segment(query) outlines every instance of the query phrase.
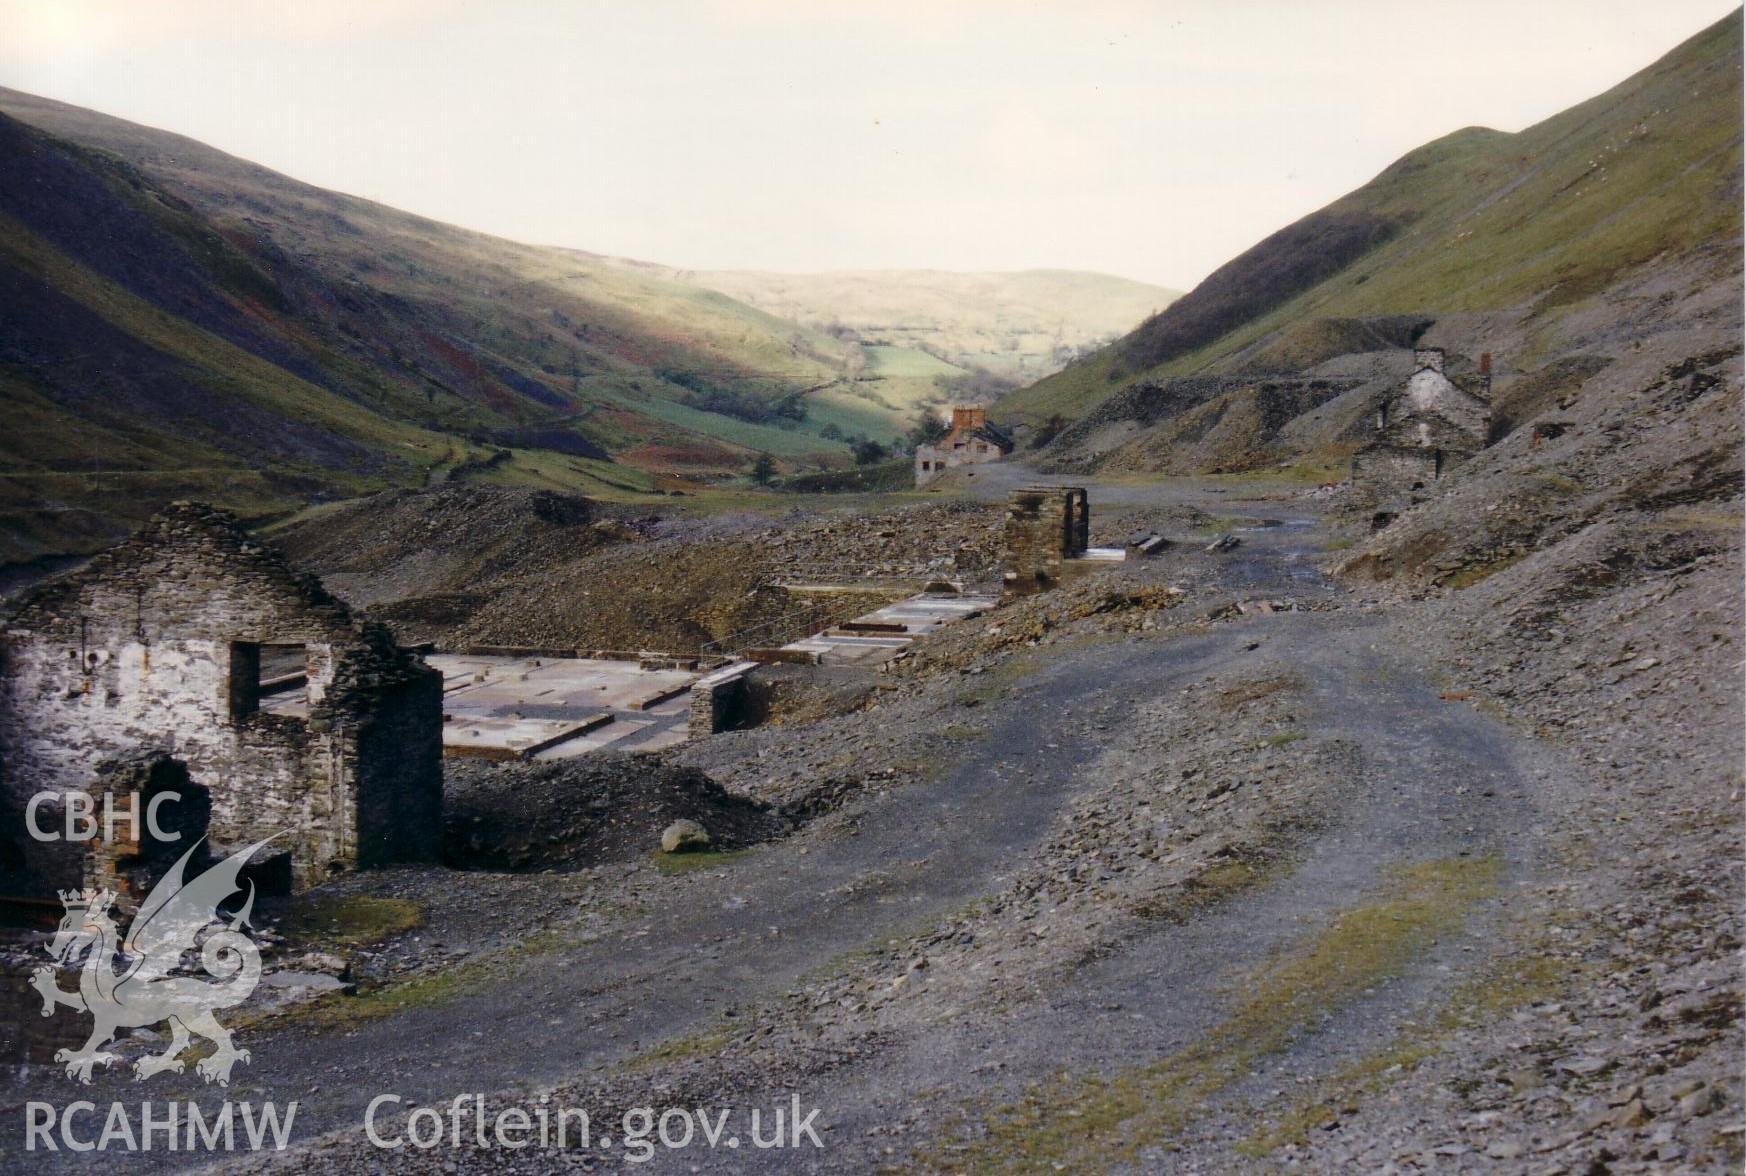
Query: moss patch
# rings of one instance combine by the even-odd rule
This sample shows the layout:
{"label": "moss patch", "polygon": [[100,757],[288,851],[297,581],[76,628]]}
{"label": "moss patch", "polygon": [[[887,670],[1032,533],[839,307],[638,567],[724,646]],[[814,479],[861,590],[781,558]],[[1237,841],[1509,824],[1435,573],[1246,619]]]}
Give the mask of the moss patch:
{"label": "moss patch", "polygon": [[1430,1025],[1405,1032],[1384,1048],[1358,1059],[1317,1084],[1317,1090],[1279,1118],[1264,1125],[1236,1146],[1238,1153],[1258,1159],[1283,1146],[1304,1143],[1311,1132],[1334,1123],[1403,1072],[1410,1072],[1441,1049],[1443,1041],[1457,1027],[1493,1020],[1513,1010],[1552,996],[1573,977],[1570,962],[1549,955],[1531,954],[1501,960],[1454,992]]}
{"label": "moss patch", "polygon": [[624,1062],[624,1068],[635,1071],[648,1070],[686,1060],[711,1056],[721,1052],[733,1041],[738,1030],[733,1024],[718,1023],[687,1033],[668,1038],[654,1046],[631,1057]]}
{"label": "moss patch", "polygon": [[1135,900],[1127,906],[1129,912],[1140,918],[1179,922],[1222,903],[1239,893],[1258,887],[1275,875],[1282,866],[1282,862],[1243,857],[1219,860],[1165,891]]}
{"label": "moss patch", "polygon": [[1659,520],[1647,520],[1652,529],[1661,521],[1670,526],[1702,531],[1711,530],[1738,532],[1742,526],[1742,516],[1739,512],[1712,511],[1695,508],[1680,507],[1666,511]]}
{"label": "moss patch", "polygon": [[335,993],[287,1011],[284,1015],[292,1021],[328,1029],[341,1029],[411,1009],[440,1007],[484,988],[508,972],[521,972],[527,958],[551,953],[571,944],[571,939],[557,932],[544,932],[488,955],[474,957],[446,969],[420,972],[402,981],[363,990],[354,995]]}
{"label": "moss patch", "polygon": [[675,853],[666,853],[658,850],[652,855],[659,873],[670,876],[685,874],[725,866],[749,854],[751,849],[709,850]]}
{"label": "moss patch", "polygon": [[1458,590],[1473,586],[1510,567],[1524,559],[1527,553],[1515,553],[1487,561],[1468,565],[1462,568],[1440,581],[1443,586]]}
{"label": "moss patch", "polygon": [[1475,905],[1494,891],[1501,863],[1490,857],[1445,859],[1400,867],[1374,901],[1346,910],[1325,929],[1301,941],[1239,983],[1231,1012],[1196,1043],[1154,1064],[1105,1075],[1066,1075],[1028,1089],[1020,1099],[991,1113],[972,1137],[916,1156],[919,1165],[930,1170],[973,1171],[995,1170],[1088,1171],[1135,1163],[1141,1148],[1166,1144],[1207,1100],[1243,1077],[1264,1057],[1281,1051],[1325,1013],[1352,1001],[1376,984],[1398,974],[1437,937],[1460,928]]}
{"label": "moss patch", "polygon": [[315,896],[306,900],[297,900],[279,921],[278,929],[289,941],[300,946],[354,947],[372,945],[423,925],[423,912],[416,903],[405,899],[358,896]]}
{"label": "moss patch", "polygon": [[1303,685],[1301,678],[1291,674],[1280,674],[1241,682],[1220,692],[1216,704],[1219,710],[1227,712],[1238,710],[1245,704],[1288,692],[1300,690]]}
{"label": "moss patch", "polygon": [[1033,651],[1026,651],[1008,657],[995,667],[972,677],[973,684],[956,693],[954,700],[959,706],[972,707],[991,703],[1005,696],[1008,691],[1043,669],[1045,662]]}

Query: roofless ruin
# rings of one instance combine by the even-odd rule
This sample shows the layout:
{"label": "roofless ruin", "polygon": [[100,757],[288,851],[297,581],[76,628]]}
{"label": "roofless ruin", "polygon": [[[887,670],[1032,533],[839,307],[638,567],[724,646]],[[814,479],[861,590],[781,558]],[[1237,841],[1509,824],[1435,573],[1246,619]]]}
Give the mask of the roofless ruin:
{"label": "roofless ruin", "polygon": [[[273,873],[298,889],[361,866],[436,856],[441,832],[441,679],[417,654],[399,647],[383,626],[359,621],[312,576],[295,573],[278,553],[250,539],[233,516],[198,504],[178,503],[159,515],[131,539],[23,598],[7,622],[0,654],[0,798],[24,829],[23,812],[38,792],[108,794],[122,812],[136,802],[142,814],[156,789],[191,790],[175,802],[181,818],[201,809],[214,852],[228,851],[277,833]],[[74,884],[111,871],[69,842],[16,843],[14,863],[43,888]],[[262,699],[294,690],[307,698],[306,716],[263,710]],[[37,813],[38,827],[54,827],[59,817]],[[157,764],[140,771],[141,756]]]}

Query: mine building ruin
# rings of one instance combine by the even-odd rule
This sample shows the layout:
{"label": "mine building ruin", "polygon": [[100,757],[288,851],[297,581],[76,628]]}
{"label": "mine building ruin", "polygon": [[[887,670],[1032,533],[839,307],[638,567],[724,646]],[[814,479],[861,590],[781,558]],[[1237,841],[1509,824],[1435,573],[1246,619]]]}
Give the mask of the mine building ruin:
{"label": "mine building ruin", "polygon": [[1089,499],[1083,487],[1034,485],[1012,492],[1003,524],[1003,597],[1025,595],[1053,588],[1060,582],[1067,562],[1085,557],[1089,546]]}
{"label": "mine building ruin", "polygon": [[931,481],[947,469],[959,466],[1000,461],[1014,450],[1015,443],[1008,435],[988,422],[986,406],[960,405],[952,408],[951,426],[947,434],[936,443],[919,445],[915,454],[915,477],[918,488]]}
{"label": "mine building ruin", "polygon": [[[96,845],[79,852],[24,836],[24,809],[39,791],[138,798],[166,787],[192,790],[172,816],[184,822],[198,809],[214,853],[225,853],[275,834],[276,863],[261,862],[298,889],[361,866],[435,857],[441,837],[442,680],[418,654],[399,647],[384,627],[356,619],[311,576],[294,572],[278,553],[252,539],[230,514],[197,504],[175,503],[133,537],[17,601],[0,635],[0,794],[8,834],[18,833],[13,862],[33,888],[113,880],[127,865]],[[262,703],[294,691],[308,701],[302,715],[287,715]]]}
{"label": "mine building ruin", "polygon": [[[1490,426],[1490,354],[1483,356],[1479,367],[1483,396],[1458,386],[1445,372],[1445,352],[1436,348],[1419,348],[1414,351],[1414,371],[1404,384],[1377,407],[1372,440],[1353,456],[1352,484],[1372,503],[1397,509],[1427,494],[1454,466],[1476,454],[1485,445]],[[1393,517],[1393,509],[1378,517]]]}

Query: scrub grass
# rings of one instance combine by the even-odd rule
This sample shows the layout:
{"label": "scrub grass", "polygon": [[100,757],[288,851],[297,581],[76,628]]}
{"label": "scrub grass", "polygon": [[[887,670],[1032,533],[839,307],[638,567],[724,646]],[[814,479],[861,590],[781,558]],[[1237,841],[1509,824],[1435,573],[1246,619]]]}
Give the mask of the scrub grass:
{"label": "scrub grass", "polygon": [[1463,567],[1440,582],[1445,587],[1456,590],[1471,587],[1512,566],[1526,557],[1526,553],[1515,553],[1491,560]]}
{"label": "scrub grass", "polygon": [[1239,683],[1220,692],[1216,705],[1220,711],[1231,712],[1239,709],[1246,704],[1284,693],[1300,691],[1303,687],[1303,680],[1295,674],[1278,674]]}
{"label": "scrub grass", "polygon": [[643,1071],[661,1068],[677,1062],[711,1056],[720,1052],[732,1042],[738,1029],[734,1024],[720,1023],[668,1038],[626,1060],[622,1067],[629,1071]]}
{"label": "scrub grass", "polygon": [[1410,1072],[1441,1050],[1447,1037],[1460,1026],[1494,1020],[1510,1011],[1553,996],[1573,976],[1570,963],[1546,954],[1530,953],[1501,960],[1453,993],[1430,1025],[1403,1033],[1381,1050],[1365,1055],[1318,1083],[1315,1091],[1277,1119],[1263,1125],[1235,1147],[1239,1154],[1258,1159],[1286,1145],[1302,1145],[1313,1131],[1329,1127],[1405,1072]]}
{"label": "scrub grass", "polygon": [[442,1007],[474,993],[483,992],[509,972],[521,973],[529,958],[549,954],[573,944],[569,936],[549,930],[488,954],[472,957],[451,967],[420,972],[406,979],[363,990],[353,996],[339,991],[286,1011],[283,1016],[290,1021],[329,1031],[342,1030],[407,1011]]}
{"label": "scrub grass", "polygon": [[278,929],[288,940],[301,946],[319,947],[354,947],[375,944],[423,925],[424,915],[418,904],[406,899],[359,896],[325,896],[295,903],[280,919]]}
{"label": "scrub grass", "polygon": [[658,872],[666,876],[678,876],[728,865],[753,852],[749,849],[723,850],[706,849],[699,851],[668,853],[658,850],[652,855]]}
{"label": "scrub grass", "polygon": [[1156,1063],[1106,1075],[1066,1074],[1028,1089],[1018,1100],[993,1111],[967,1139],[939,1146],[916,1157],[921,1168],[936,1171],[1089,1171],[1139,1163],[1142,1149],[1165,1145],[1210,1099],[1248,1075],[1263,1058],[1281,1052],[1324,1015],[1354,1001],[1376,985],[1400,974],[1433,941],[1460,928],[1476,905],[1494,892],[1502,866],[1495,857],[1432,860],[1396,868],[1384,890],[1371,901],[1349,909],[1238,983],[1230,1012],[1197,1042]]}

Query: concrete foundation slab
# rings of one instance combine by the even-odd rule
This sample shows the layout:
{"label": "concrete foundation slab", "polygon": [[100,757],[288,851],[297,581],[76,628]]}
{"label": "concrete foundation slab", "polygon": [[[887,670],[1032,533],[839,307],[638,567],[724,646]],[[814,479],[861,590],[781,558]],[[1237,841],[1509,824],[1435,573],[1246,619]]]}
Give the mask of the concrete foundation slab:
{"label": "concrete foundation slab", "polygon": [[788,656],[781,660],[810,661],[831,665],[868,665],[881,663],[944,624],[979,615],[999,603],[994,597],[921,594],[886,606],[853,619],[836,628],[784,645],[777,653]]}
{"label": "concrete foundation slab", "polygon": [[465,756],[495,759],[526,759],[569,742],[599,728],[614,723],[614,715],[598,712],[578,719],[535,719],[474,714],[447,715],[443,730],[443,747],[445,756]]}
{"label": "concrete foundation slab", "polygon": [[690,689],[701,675],[682,669],[646,669],[631,661],[473,654],[432,654],[425,659],[444,676],[444,754],[543,759],[566,758],[602,748],[655,750],[686,738]]}

